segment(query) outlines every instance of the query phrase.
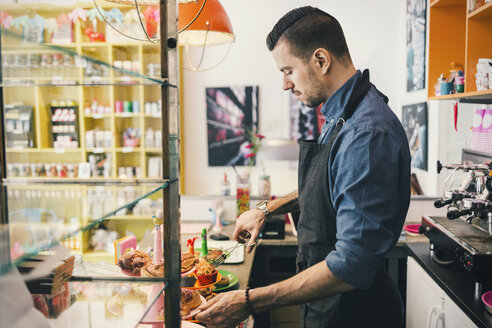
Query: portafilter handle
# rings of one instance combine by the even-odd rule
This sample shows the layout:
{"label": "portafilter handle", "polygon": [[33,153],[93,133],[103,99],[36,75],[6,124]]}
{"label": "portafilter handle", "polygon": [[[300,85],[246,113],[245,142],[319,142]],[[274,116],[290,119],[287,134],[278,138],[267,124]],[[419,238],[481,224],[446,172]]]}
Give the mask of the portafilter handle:
{"label": "portafilter handle", "polygon": [[437,208],[440,208],[450,204],[454,202],[454,200],[453,199],[450,199],[446,200],[437,200],[434,202],[434,206]]}
{"label": "portafilter handle", "polygon": [[458,210],[448,211],[446,215],[448,219],[453,220],[458,218],[464,215],[468,215],[472,213],[473,212],[469,209],[465,209],[467,210]]}

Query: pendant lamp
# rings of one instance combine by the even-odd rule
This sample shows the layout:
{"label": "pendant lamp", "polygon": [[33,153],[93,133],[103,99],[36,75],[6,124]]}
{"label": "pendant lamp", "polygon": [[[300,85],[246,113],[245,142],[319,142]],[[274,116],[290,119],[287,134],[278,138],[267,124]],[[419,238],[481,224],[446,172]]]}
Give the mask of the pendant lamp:
{"label": "pendant lamp", "polygon": [[224,9],[218,0],[199,0],[185,3],[179,3],[178,12],[178,29],[180,32],[178,36],[178,44],[184,46],[202,46],[226,44],[234,42],[235,38],[230,21]]}

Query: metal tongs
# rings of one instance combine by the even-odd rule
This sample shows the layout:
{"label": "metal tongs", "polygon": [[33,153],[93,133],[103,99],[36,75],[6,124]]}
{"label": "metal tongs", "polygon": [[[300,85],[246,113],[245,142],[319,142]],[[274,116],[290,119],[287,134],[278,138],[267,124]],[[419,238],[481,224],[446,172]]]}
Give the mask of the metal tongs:
{"label": "metal tongs", "polygon": [[240,234],[240,241],[238,241],[235,245],[224,250],[223,249],[223,254],[214,260],[210,262],[214,267],[217,267],[223,264],[226,260],[226,259],[230,257],[234,250],[240,246],[249,247],[254,246],[257,242],[255,241],[254,243],[248,244],[246,239],[248,239],[252,236],[246,231]]}

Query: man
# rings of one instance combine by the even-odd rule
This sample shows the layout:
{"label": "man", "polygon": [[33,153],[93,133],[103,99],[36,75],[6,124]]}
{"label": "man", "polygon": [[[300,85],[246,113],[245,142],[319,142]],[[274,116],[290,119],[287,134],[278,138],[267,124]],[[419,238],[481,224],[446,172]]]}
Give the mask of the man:
{"label": "man", "polygon": [[249,238],[247,250],[251,251],[261,229],[271,213],[278,214],[299,211],[297,264],[299,273],[291,278],[269,286],[220,294],[203,306],[197,318],[209,327],[232,327],[252,313],[257,313],[275,306],[301,304],[301,327],[403,327],[403,314],[401,298],[394,284],[383,269],[385,255],[397,242],[408,209],[410,194],[410,155],[405,133],[398,119],[385,102],[386,98],[369,81],[368,72],[361,73],[354,68],[341,27],[335,18],[316,8],[302,7],[291,11],[281,18],[267,37],[267,45],[279,70],[283,73],[283,90],[289,90],[307,106],[314,107],[324,102],[322,112],[326,120],[318,141],[300,142],[298,191],[268,203],[264,203],[238,217],[233,238],[244,243]]}

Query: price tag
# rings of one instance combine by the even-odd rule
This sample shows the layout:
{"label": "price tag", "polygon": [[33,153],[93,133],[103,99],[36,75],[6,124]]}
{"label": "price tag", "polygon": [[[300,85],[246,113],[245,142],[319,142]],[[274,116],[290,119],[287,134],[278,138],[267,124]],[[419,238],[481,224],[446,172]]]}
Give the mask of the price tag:
{"label": "price tag", "polygon": [[93,151],[93,153],[102,153],[104,152],[104,148],[103,148],[97,147],[99,148],[94,148]]}
{"label": "price tag", "polygon": [[124,147],[122,150],[123,153],[130,153],[134,151],[134,147]]}
{"label": "price tag", "polygon": [[131,117],[133,113],[129,112],[124,112],[120,114],[122,115],[120,116],[125,117]]}
{"label": "price tag", "polygon": [[60,154],[66,153],[65,152],[65,148],[55,148],[55,153]]}
{"label": "price tag", "polygon": [[93,114],[93,119],[102,119],[103,117],[103,115],[101,114]]}

